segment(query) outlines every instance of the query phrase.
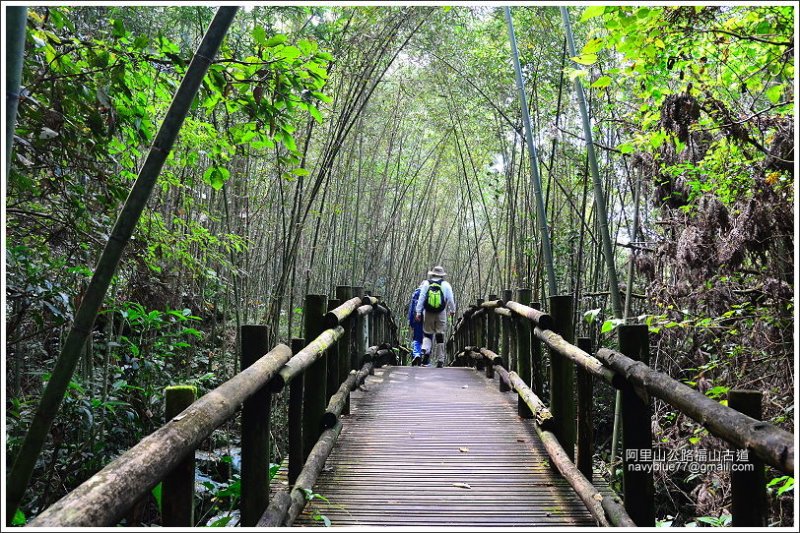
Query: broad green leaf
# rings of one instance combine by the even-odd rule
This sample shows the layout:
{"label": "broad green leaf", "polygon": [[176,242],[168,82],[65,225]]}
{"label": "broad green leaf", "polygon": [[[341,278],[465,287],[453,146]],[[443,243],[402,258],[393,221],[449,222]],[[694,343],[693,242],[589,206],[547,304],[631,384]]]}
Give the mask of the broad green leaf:
{"label": "broad green leaf", "polygon": [[607,333],[613,330],[614,327],[613,320],[606,320],[602,325],[601,329],[601,333]]}
{"label": "broad green leaf", "polygon": [[569,58],[575,62],[582,65],[591,65],[597,62],[598,58],[596,54],[580,54],[580,55]]}
{"label": "broad green leaf", "polygon": [[632,144],[628,143],[624,143],[617,146],[616,149],[619,151],[623,154],[629,154],[633,152],[634,152],[634,148]]}
{"label": "broad green leaf", "polygon": [[322,124],[323,120],[323,117],[319,110],[316,107],[312,105],[308,105],[307,109],[311,115],[318,123]]}
{"label": "broad green leaf", "polygon": [[594,322],[597,318],[601,310],[600,308],[596,308],[585,312],[584,315],[584,320],[588,323],[590,324]]}
{"label": "broad green leaf", "polygon": [[590,85],[590,87],[595,88],[604,88],[610,85],[610,84],[612,80],[609,76],[602,76],[595,81],[595,82]]}
{"label": "broad green leaf", "polygon": [[605,11],[605,6],[599,5],[601,6],[593,5],[587,7],[580,18],[580,22],[583,22],[592,18],[602,15]]}
{"label": "broad green leaf", "polygon": [[220,190],[223,186],[230,176],[230,172],[225,167],[210,167],[203,173],[203,181],[216,190]]}
{"label": "broad green leaf", "polygon": [[765,91],[765,95],[771,103],[776,104],[779,102],[784,90],[784,84],[775,84]]}
{"label": "broad green leaf", "polygon": [[309,171],[304,168],[297,168],[290,171],[294,174],[298,176],[306,176],[310,174]]}
{"label": "broad green leaf", "polygon": [[588,40],[581,51],[581,55],[593,54],[602,49],[604,44],[603,40],[598,38]]}
{"label": "broad green leaf", "polygon": [[256,26],[252,31],[252,35],[254,40],[257,44],[264,45],[267,43],[266,36],[266,32],[264,28],[260,26]]}
{"label": "broad green leaf", "polygon": [[282,44],[287,40],[287,36],[282,34],[278,34],[267,40],[264,45],[268,47],[273,47]]}

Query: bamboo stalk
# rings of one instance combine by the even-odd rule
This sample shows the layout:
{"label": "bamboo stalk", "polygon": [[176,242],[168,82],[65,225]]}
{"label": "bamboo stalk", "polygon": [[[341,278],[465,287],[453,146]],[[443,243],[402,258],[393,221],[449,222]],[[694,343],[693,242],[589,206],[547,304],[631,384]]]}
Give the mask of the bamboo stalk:
{"label": "bamboo stalk", "polygon": [[27,17],[27,6],[8,6],[6,13],[7,21],[6,44],[6,78],[7,82],[6,95],[6,160],[6,180],[10,171],[17,111],[20,97],[19,90],[21,84],[24,53]]}

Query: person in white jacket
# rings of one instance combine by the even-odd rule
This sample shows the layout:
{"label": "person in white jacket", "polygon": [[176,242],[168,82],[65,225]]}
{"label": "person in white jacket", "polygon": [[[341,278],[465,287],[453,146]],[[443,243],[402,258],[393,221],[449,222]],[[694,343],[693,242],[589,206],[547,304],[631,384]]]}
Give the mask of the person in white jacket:
{"label": "person in white jacket", "polygon": [[[442,367],[445,360],[445,333],[448,315],[453,316],[456,310],[456,304],[451,285],[444,279],[447,275],[443,267],[436,265],[428,274],[429,279],[423,281],[420,287],[420,294],[417,302],[415,320],[423,322],[423,328],[424,336],[422,345],[423,359],[423,366],[430,366],[430,360],[432,354],[437,367]],[[436,339],[435,353],[431,354],[431,348],[434,335]]]}

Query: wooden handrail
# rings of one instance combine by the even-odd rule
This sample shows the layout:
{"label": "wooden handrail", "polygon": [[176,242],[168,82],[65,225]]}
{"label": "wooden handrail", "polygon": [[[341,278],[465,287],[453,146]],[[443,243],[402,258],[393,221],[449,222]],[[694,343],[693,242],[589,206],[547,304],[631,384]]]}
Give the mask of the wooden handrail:
{"label": "wooden handrail", "polygon": [[571,360],[576,364],[594,376],[602,379],[616,388],[622,388],[624,381],[624,377],[603,365],[601,361],[574,345],[568,342],[555,332],[537,327],[534,330],[535,335],[552,349]]}
{"label": "wooden handrail", "polygon": [[324,325],[325,329],[331,329],[343,323],[355,311],[363,304],[361,297],[354,297],[344,302],[340,305],[327,313],[324,317]]}
{"label": "wooden handrail", "polygon": [[509,301],[504,305],[510,310],[521,317],[526,318],[534,322],[540,329],[552,329],[554,323],[552,317],[548,314],[541,311],[514,301]]}
{"label": "wooden handrail", "polygon": [[338,325],[336,328],[328,329],[324,331],[313,341],[302,350],[292,357],[287,362],[275,377],[270,384],[272,392],[280,392],[295,377],[303,372],[317,360],[321,358],[325,353],[344,333],[344,328]]}
{"label": "wooden handrail", "polygon": [[[108,465],[102,470],[29,522],[28,526],[39,527],[114,526],[128,510],[183,459],[194,451],[220,425],[232,417],[241,404],[266,387],[272,392],[279,392],[298,375],[304,373],[343,337],[345,330],[339,323],[375,312],[380,318],[375,324],[375,333],[396,338],[396,327],[391,311],[374,296],[353,297],[320,318],[320,324],[331,323],[333,327],[325,329],[309,344],[292,356],[292,349],[280,343],[241,372],[195,402],[189,407]],[[328,454],[341,428],[338,417],[350,391],[362,382],[373,366],[370,361],[358,372],[353,371],[354,380],[344,379],[339,391],[348,390],[337,398],[332,409],[324,414],[333,415],[333,421],[328,421],[317,443],[326,446]],[[279,493],[273,500],[273,504],[283,508],[282,517],[289,512],[289,524],[302,509],[296,491],[291,494]],[[374,347],[375,358],[391,354],[393,344],[389,342]],[[314,461],[324,461],[315,447],[304,468],[303,473]],[[298,487],[317,478],[318,470],[312,477],[298,478]],[[274,505],[272,519],[266,511],[258,524],[276,519]]]}
{"label": "wooden handrail", "polygon": [[480,352],[500,375],[500,379],[509,384],[527,404],[534,416],[535,423],[534,427],[548,454],[555,466],[576,492],[588,510],[601,526],[635,527],[634,523],[620,503],[615,499],[601,495],[571,460],[552,432],[547,429],[552,420],[552,415],[544,404],[516,373],[507,371],[503,366],[501,357],[492,351],[485,348],[479,348]]}
{"label": "wooden handrail", "polygon": [[123,517],[126,511],[154,486],[187,455],[193,452],[212,431],[231,417],[244,400],[267,384],[291,357],[291,348],[280,343],[252,365],[196,401],[191,406],[113,461],[100,471],[29,522],[28,526],[45,528],[66,527],[113,526]]}
{"label": "wooden handrail", "polygon": [[750,449],[762,460],[789,475],[794,475],[794,439],[792,434],[766,422],[758,421],[712,399],[665,374],[657,371],[642,363],[633,360],[618,352],[603,348],[597,352],[597,358],[626,379],[641,394],[650,394],[665,401],[705,427],[713,434],[740,448]]}

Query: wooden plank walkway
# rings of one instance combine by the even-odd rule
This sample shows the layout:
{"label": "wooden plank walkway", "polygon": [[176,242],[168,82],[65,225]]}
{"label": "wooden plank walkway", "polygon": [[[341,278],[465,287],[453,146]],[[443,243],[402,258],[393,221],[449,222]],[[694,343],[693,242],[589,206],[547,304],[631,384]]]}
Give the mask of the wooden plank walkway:
{"label": "wooden plank walkway", "polygon": [[323,525],[311,515],[324,515],[336,526],[592,526],[594,521],[567,483],[550,469],[547,456],[530,423],[516,416],[516,394],[498,392],[497,379],[489,380],[480,372],[467,368],[384,367],[368,378],[365,391],[353,392],[351,415],[343,418],[343,431],[314,489],[329,501],[312,500],[296,525]]}

